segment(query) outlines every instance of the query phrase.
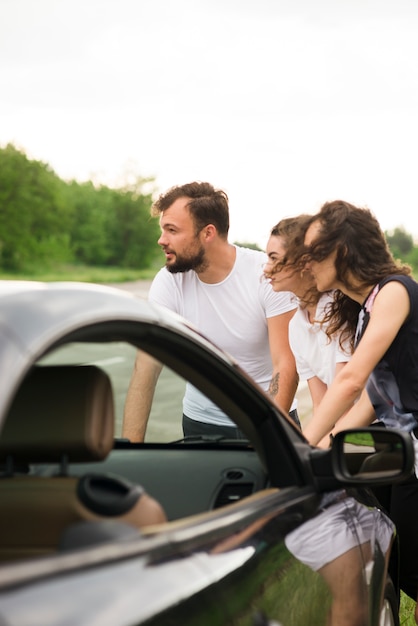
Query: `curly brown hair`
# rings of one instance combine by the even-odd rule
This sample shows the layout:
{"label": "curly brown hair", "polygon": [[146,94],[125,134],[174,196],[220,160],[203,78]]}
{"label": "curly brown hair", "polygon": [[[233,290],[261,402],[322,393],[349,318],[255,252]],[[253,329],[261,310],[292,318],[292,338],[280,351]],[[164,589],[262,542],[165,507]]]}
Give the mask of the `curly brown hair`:
{"label": "curly brown hair", "polygon": [[[284,218],[277,223],[270,231],[270,236],[281,237],[285,250],[285,254],[283,258],[275,261],[271,269],[265,271],[265,277],[270,278],[275,274],[279,272],[285,267],[288,269],[293,268],[295,272],[301,272],[305,271],[305,251],[304,240],[306,231],[312,220],[312,215],[305,214],[301,214],[295,217]],[[298,298],[302,306],[311,306],[317,304],[321,295],[314,284],[303,296]]]}
{"label": "curly brown hair", "polygon": [[[318,213],[312,217],[311,223],[319,222],[319,234],[311,246],[306,251],[306,260],[322,261],[332,253],[336,253],[335,264],[338,281],[345,284],[351,289],[373,287],[387,276],[396,274],[411,275],[411,267],[394,259],[382,230],[378,221],[368,208],[360,208],[341,200],[324,203]],[[349,338],[353,347],[355,333],[360,305],[340,291],[336,290],[333,302],[327,313],[327,333],[333,334],[337,329],[344,328],[343,333],[345,337]]]}

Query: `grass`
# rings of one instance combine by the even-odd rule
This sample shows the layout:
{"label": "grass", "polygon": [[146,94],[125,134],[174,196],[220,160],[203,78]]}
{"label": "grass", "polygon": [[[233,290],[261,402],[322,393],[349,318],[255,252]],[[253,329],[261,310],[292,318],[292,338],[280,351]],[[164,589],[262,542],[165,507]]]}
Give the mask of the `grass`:
{"label": "grass", "polygon": [[401,591],[400,608],[399,616],[400,618],[400,626],[416,626],[414,615],[415,609],[415,602],[405,594]]}
{"label": "grass", "polygon": [[155,275],[157,269],[136,270],[138,269],[110,267],[97,267],[77,265],[63,265],[52,268],[36,267],[20,272],[10,272],[0,271],[0,279],[5,280],[33,280],[46,282],[63,281],[70,281],[100,283],[117,283],[134,281],[139,280],[151,280]]}

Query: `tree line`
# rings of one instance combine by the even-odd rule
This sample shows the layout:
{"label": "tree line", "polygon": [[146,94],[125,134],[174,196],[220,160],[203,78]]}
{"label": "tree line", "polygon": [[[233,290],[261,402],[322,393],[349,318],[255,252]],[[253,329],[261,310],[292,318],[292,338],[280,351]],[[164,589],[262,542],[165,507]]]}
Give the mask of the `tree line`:
{"label": "tree line", "polygon": [[[5,148],[0,148],[0,270],[19,272],[34,266],[53,266],[72,263],[93,266],[148,269],[160,255],[156,242],[160,233],[158,221],[149,216],[153,200],[152,193],[146,190],[155,179],[137,177],[134,182],[118,189],[94,185],[91,181],[84,183],[62,180],[46,163],[29,159],[24,153],[9,143]],[[390,247],[396,257],[418,269],[418,248],[414,243],[413,237],[401,226],[385,233]],[[257,244],[243,243],[242,245],[259,249]]]}
{"label": "tree line", "polygon": [[0,269],[11,271],[20,271],[34,265],[52,266],[57,264],[74,263],[96,266],[113,266],[140,269],[150,267],[158,254],[156,243],[159,235],[159,222],[150,216],[152,193],[143,191],[154,180],[138,178],[134,183],[118,189],[95,185],[91,182],[64,181],[46,164],[29,158],[10,144],[0,150]]}

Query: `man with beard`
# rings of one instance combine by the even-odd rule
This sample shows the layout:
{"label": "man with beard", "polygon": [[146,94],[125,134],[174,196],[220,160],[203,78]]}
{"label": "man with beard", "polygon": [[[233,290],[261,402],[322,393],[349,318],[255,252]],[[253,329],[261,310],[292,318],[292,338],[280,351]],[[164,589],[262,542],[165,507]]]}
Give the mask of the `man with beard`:
{"label": "man with beard", "polygon": [[[299,424],[294,398],[298,384],[295,361],[288,342],[288,324],[296,309],[296,303],[289,293],[275,293],[267,281],[262,280],[262,266],[267,261],[265,253],[234,245],[228,242],[229,218],[228,198],[225,192],[205,182],[193,182],[180,186],[175,186],[159,197],[152,207],[152,215],[159,216],[162,233],[158,241],[166,257],[166,264],[155,277],[149,292],[149,300],[164,306],[181,315],[218,346],[233,356],[245,371],[269,393],[281,409],[289,411],[292,418]],[[133,441],[143,441],[154,391],[162,366],[139,351],[126,399],[123,429],[123,436]],[[183,431],[185,436],[206,434],[238,438],[244,437],[230,419],[194,387],[188,384],[183,402]]]}

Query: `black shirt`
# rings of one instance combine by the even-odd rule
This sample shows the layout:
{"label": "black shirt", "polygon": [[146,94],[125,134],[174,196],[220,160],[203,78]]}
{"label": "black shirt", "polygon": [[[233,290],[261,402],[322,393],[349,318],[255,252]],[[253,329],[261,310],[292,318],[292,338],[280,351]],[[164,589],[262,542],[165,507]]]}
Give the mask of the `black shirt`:
{"label": "black shirt", "polygon": [[418,284],[411,276],[393,275],[387,277],[374,287],[366,299],[359,314],[356,336],[356,346],[361,339],[368,324],[375,297],[381,288],[390,281],[397,281],[403,284],[408,292],[410,303],[410,313],[387,351],[370,376],[367,385],[367,392],[376,412],[377,417],[388,427],[411,431],[418,425]]}

